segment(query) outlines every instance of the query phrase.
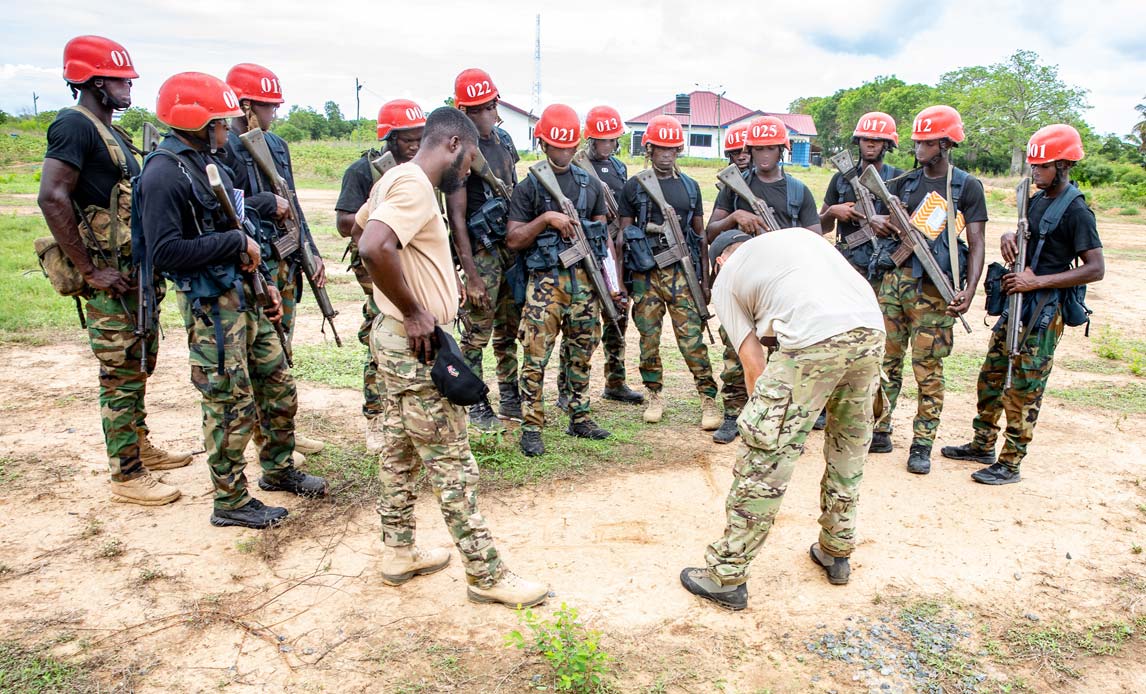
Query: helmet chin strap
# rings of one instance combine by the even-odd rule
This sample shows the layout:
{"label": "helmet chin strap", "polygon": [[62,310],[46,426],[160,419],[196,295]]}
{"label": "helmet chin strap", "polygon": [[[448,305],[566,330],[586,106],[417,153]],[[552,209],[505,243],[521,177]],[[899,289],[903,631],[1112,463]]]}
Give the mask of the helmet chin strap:
{"label": "helmet chin strap", "polygon": [[93,81],[93,86],[99,95],[101,104],[114,110],[125,110],[130,104],[115,99],[104,89],[104,79],[98,78]]}
{"label": "helmet chin strap", "polygon": [[1066,167],[1060,162],[1056,162],[1055,167],[1055,175],[1049,187],[1050,191],[1058,188],[1066,177]]}

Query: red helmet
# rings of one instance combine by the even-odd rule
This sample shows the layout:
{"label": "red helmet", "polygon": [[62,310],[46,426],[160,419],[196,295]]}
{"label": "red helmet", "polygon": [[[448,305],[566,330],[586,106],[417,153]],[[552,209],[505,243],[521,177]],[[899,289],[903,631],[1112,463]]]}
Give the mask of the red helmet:
{"label": "red helmet", "polygon": [[728,154],[742,150],[745,146],[747,138],[750,123],[746,122],[731,126],[726,132],[724,140],[724,154]]}
{"label": "red helmet", "polygon": [[590,109],[586,119],[586,136],[595,139],[615,139],[621,137],[625,130],[619,112],[614,108],[607,106],[597,106]]}
{"label": "red helmet", "polygon": [[885,113],[876,111],[864,114],[858,121],[853,134],[853,138],[860,138],[891,141],[893,145],[898,146],[899,140],[895,121],[893,117]]}
{"label": "red helmet", "polygon": [[913,141],[931,141],[945,138],[957,144],[964,140],[964,130],[960,114],[952,107],[944,105],[929,106],[918,113],[913,122],[913,130],[912,137]]}
{"label": "red helmet", "polygon": [[1026,161],[1030,164],[1043,164],[1060,160],[1079,161],[1084,157],[1084,153],[1080,133],[1073,127],[1066,124],[1053,124],[1040,129],[1033,134],[1028,142]]}
{"label": "red helmet", "polygon": [[499,93],[490,76],[486,71],[475,68],[469,68],[461,72],[455,79],[455,106],[473,106],[483,104],[499,97]]}
{"label": "red helmet", "polygon": [[580,141],[580,119],[572,108],[563,104],[554,104],[545,108],[535,126],[534,132],[539,139],[554,147],[563,148],[575,147]]}
{"label": "red helmet", "polygon": [[251,63],[242,63],[231,68],[226,77],[226,82],[240,100],[245,99],[261,103],[280,104],[284,103],[281,85],[276,75],[268,69],[259,65]]}
{"label": "red helmet", "polygon": [[238,98],[227,84],[213,76],[197,72],[183,72],[168,78],[159,88],[155,115],[163,123],[174,129],[189,131],[196,131],[205,127],[211,120],[242,116]]}
{"label": "red helmet", "polygon": [[63,77],[68,83],[79,84],[85,82],[94,77],[103,77],[123,79],[133,79],[139,76],[126,49],[118,43],[109,39],[92,35],[84,35],[72,39],[65,45]]}
{"label": "red helmet", "polygon": [[377,136],[379,140],[385,139],[391,132],[416,128],[425,127],[426,119],[421,108],[414,101],[403,99],[397,99],[385,103],[381,108],[378,114]]}
{"label": "red helmet", "polygon": [[782,120],[774,116],[761,116],[751,120],[748,126],[745,144],[750,147],[761,146],[772,146],[776,145],[790,147],[790,142],[787,127]]}
{"label": "red helmet", "polygon": [[665,114],[653,116],[647,125],[642,144],[671,148],[684,147],[684,134],[682,125],[675,117]]}

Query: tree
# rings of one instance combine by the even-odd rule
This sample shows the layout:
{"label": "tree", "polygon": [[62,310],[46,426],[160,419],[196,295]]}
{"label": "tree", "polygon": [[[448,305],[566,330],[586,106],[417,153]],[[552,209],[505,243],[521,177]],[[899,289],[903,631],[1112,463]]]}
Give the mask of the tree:
{"label": "tree", "polygon": [[125,129],[134,132],[139,132],[146,121],[158,127],[162,126],[155,115],[147,109],[142,107],[133,106],[125,110],[119,117],[118,124]]}
{"label": "tree", "polygon": [[1146,103],[1135,105],[1135,109],[1142,118],[1133,126],[1132,134],[1136,137],[1139,144],[1139,150],[1146,154]]}

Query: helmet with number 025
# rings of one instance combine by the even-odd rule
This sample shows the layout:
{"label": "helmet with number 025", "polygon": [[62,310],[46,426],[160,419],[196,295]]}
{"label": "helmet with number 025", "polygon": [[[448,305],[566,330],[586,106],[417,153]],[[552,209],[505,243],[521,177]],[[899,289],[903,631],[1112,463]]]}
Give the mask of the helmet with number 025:
{"label": "helmet with number 025", "polygon": [[185,131],[197,131],[208,125],[213,120],[242,116],[238,98],[230,87],[223,81],[213,76],[198,72],[183,72],[168,78],[159,88],[155,115],[163,123],[172,128]]}
{"label": "helmet with number 025", "polygon": [[913,120],[912,139],[917,142],[945,139],[957,144],[965,140],[963,124],[960,114],[952,107],[945,105],[937,105],[924,108]]}
{"label": "helmet with number 025", "polygon": [[648,124],[642,140],[642,144],[670,148],[684,147],[684,133],[682,125],[675,117],[665,114],[652,117]]}
{"label": "helmet with number 025", "polygon": [[596,139],[618,139],[624,132],[624,127],[619,112],[610,106],[597,106],[590,109],[586,119],[586,137]]}
{"label": "helmet with number 025", "polygon": [[280,81],[276,75],[268,69],[259,65],[251,63],[243,63],[234,66],[228,73],[225,80],[240,100],[245,99],[261,103],[278,104],[284,103]]}
{"label": "helmet with number 025", "polygon": [[777,146],[790,147],[790,142],[787,127],[782,120],[774,116],[761,116],[750,120],[745,144],[750,147],[763,146]]}
{"label": "helmet with number 025", "polygon": [[425,116],[422,110],[415,102],[405,99],[396,99],[383,104],[378,114],[377,125],[377,136],[379,140],[386,139],[391,132],[416,128],[424,127],[426,122]]}
{"label": "helmet with number 025", "polygon": [[476,68],[469,68],[461,72],[455,79],[455,106],[474,106],[486,103],[499,97],[499,93],[490,76],[486,71]]}
{"label": "helmet with number 025", "polygon": [[63,75],[66,81],[73,84],[81,84],[95,77],[101,77],[121,79],[133,79],[139,76],[132,63],[130,56],[124,47],[116,42],[100,36],[84,35],[72,39],[65,45],[63,58],[64,62]]}
{"label": "helmet with number 025", "polygon": [[1028,141],[1026,160],[1029,164],[1035,165],[1048,163],[1061,160],[1068,160],[1074,162],[1080,161],[1084,156],[1082,141],[1079,132],[1073,127],[1067,124],[1052,124],[1044,127],[1035,132]]}
{"label": "helmet with number 025", "polygon": [[742,150],[746,145],[747,137],[750,123],[745,122],[731,127],[726,131],[724,142],[724,153],[727,155]]}
{"label": "helmet with number 025", "polygon": [[888,114],[881,112],[870,112],[864,114],[858,121],[853,133],[853,138],[859,138],[890,141],[896,147],[899,143],[899,139],[894,118]]}
{"label": "helmet with number 025", "polygon": [[560,148],[576,147],[580,139],[580,119],[572,108],[563,104],[554,104],[545,108],[535,126],[534,132],[540,140],[552,146]]}

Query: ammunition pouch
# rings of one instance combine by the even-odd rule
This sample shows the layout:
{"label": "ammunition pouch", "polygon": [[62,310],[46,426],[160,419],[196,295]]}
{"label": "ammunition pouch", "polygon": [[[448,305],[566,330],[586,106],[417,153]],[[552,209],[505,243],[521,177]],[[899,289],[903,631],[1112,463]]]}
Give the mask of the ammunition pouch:
{"label": "ammunition pouch", "polygon": [[625,267],[632,272],[647,272],[656,267],[656,263],[651,245],[644,229],[634,225],[629,225],[623,230],[625,246],[623,262]]}
{"label": "ammunition pouch", "polygon": [[1073,287],[1065,288],[1060,290],[1060,300],[1064,324],[1070,327],[1076,327],[1089,324],[1092,311],[1085,305],[1086,285],[1080,285]]}
{"label": "ammunition pouch", "polygon": [[555,269],[560,266],[559,254],[567,247],[555,230],[547,229],[536,237],[534,244],[525,252],[525,266],[531,272],[543,272]]}
{"label": "ammunition pouch", "polygon": [[1002,287],[1002,278],[1010,272],[1005,266],[997,262],[993,262],[988,266],[984,283],[986,297],[985,309],[988,316],[1001,316],[1005,312],[1007,301],[1007,296]]}
{"label": "ammunition pouch", "polygon": [[608,225],[604,222],[581,219],[581,225],[587,241],[598,258],[605,258],[608,254],[608,246],[607,242],[608,230]]}
{"label": "ammunition pouch", "polygon": [[527,276],[528,274],[524,257],[520,255],[515,255],[513,261],[506,268],[504,274],[507,283],[512,292],[514,304],[519,307],[524,305],[526,297],[527,283]]}
{"label": "ammunition pouch", "polygon": [[84,294],[87,287],[82,276],[52,236],[34,239],[34,247],[42,270],[55,291],[63,296],[79,296]]}
{"label": "ammunition pouch", "polygon": [[472,243],[478,244],[489,251],[495,244],[504,242],[506,234],[508,219],[508,204],[502,197],[489,197],[480,208],[467,219],[467,227]]}
{"label": "ammunition pouch", "polygon": [[201,301],[212,300],[233,289],[239,289],[242,297],[242,286],[243,278],[237,265],[219,265],[208,266],[197,272],[189,273],[164,273],[164,276],[171,280],[176,291],[184,293],[187,299],[192,305]]}

